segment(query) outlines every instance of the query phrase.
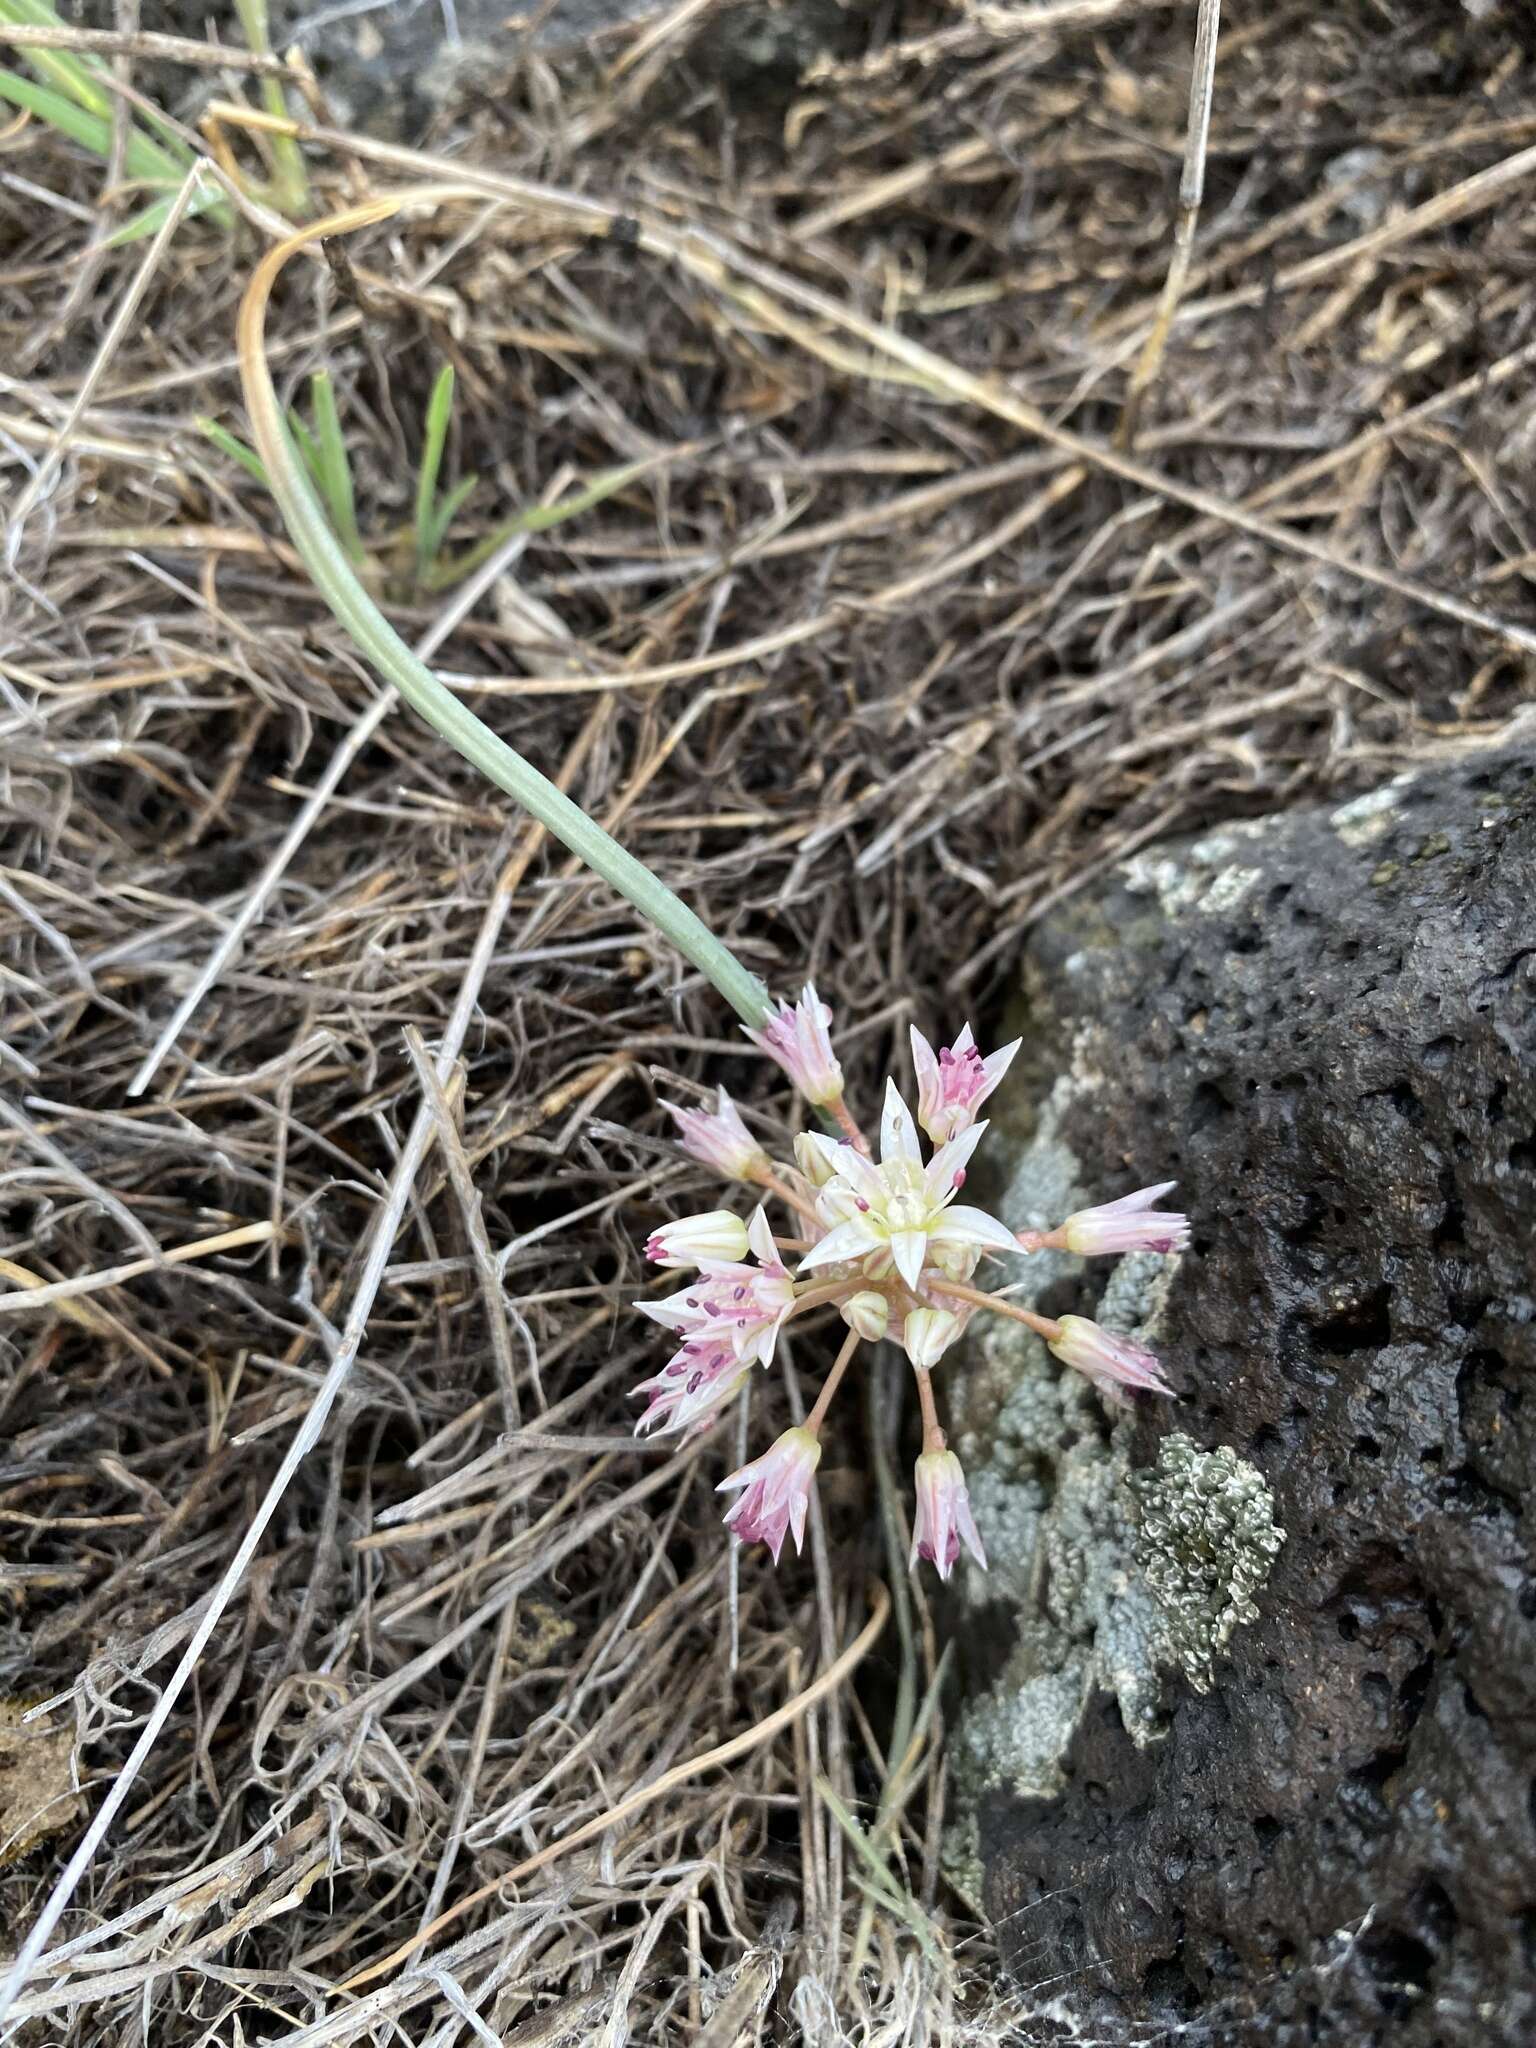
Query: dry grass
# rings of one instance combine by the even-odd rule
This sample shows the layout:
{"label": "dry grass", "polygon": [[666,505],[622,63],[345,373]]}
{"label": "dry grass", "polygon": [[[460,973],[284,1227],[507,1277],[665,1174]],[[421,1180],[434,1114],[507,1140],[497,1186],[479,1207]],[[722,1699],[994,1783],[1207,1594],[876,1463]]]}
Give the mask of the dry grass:
{"label": "dry grass", "polygon": [[[23,2003],[47,2043],[734,2041],[942,2041],[999,2031],[985,1947],[938,1868],[946,1784],[936,1619],[891,1569],[874,1474],[904,1457],[896,1378],[829,1451],[812,1556],[778,1573],[727,1551],[714,1497],[739,1421],[683,1452],[631,1440],[626,1390],[651,1369],[636,1239],[706,1188],[668,1146],[655,1095],[725,1078],[769,1130],[792,1110],[706,988],[372,685],[305,584],[259,490],[193,430],[200,412],[240,428],[233,314],[263,235],[184,225],[134,287],[145,253],[96,247],[100,171],[32,126],[0,142],[0,449],[12,510],[1,635],[0,1012],[0,1693],[43,1699],[39,1783],[71,1724],[88,1811],[161,1698],[167,1722]],[[901,7],[781,100],[722,71],[733,10],[689,5],[601,48],[606,74],[509,41],[507,75],[442,126],[434,166],[343,136],[307,149],[327,205],[468,165],[581,193],[687,243],[697,262],[666,261],[489,193],[352,238],[346,264],[290,265],[270,330],[280,382],[331,368],[355,458],[365,535],[403,524],[426,390],[445,355],[460,375],[453,471],[480,470],[504,512],[622,461],[655,465],[609,504],[510,551],[470,607],[391,606],[482,713],[654,865],[779,989],[815,973],[863,1088],[899,1058],[905,1027],[986,1016],[1042,911],[1153,837],[1366,786],[1430,754],[1507,737],[1531,706],[1535,119],[1518,31],[1461,10],[1280,8],[1224,29],[1189,275],[1127,450],[1126,394],[1162,298],[1177,211],[1195,8],[1055,0],[1047,7]],[[161,1689],[322,1386],[340,1393],[184,1691]],[[68,1789],[50,1793],[53,1835],[0,1870],[0,1924],[20,1938],[82,1825]],[[891,1780],[884,1854],[899,1883],[870,1910],[838,1803],[870,1825]],[[758,1392],[753,1442],[800,1400],[794,1360]]]}

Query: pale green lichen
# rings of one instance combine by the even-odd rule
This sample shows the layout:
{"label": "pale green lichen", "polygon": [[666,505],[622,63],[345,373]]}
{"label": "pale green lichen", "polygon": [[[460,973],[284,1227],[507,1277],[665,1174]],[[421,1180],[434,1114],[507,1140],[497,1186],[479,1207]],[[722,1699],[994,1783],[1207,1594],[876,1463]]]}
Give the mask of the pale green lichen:
{"label": "pale green lichen", "polygon": [[1356,849],[1369,844],[1385,835],[1396,821],[1402,789],[1410,778],[1400,777],[1347,802],[1330,813],[1329,820],[1340,840],[1349,848]]}
{"label": "pale green lichen", "polygon": [[1226,1446],[1203,1452],[1186,1436],[1175,1432],[1160,1441],[1156,1466],[1131,1475],[1129,1484],[1140,1509],[1135,1558],[1158,1606],[1161,1654],[1179,1667],[1197,1692],[1208,1693],[1214,1682],[1214,1660],[1237,1626],[1258,1618],[1253,1596],[1263,1587],[1285,1534],[1273,1520],[1273,1499],[1260,1474]]}
{"label": "pale green lichen", "polygon": [[[978,1619],[1001,1603],[1013,1619],[1013,1646],[1003,1671],[961,1714],[955,1755],[962,1812],[953,1853],[967,1840],[965,1817],[991,1788],[1006,1786],[1022,1797],[1048,1798],[1062,1789],[1062,1761],[1094,1692],[1113,1696],[1131,1740],[1144,1747],[1163,1732],[1166,1680],[1174,1672],[1206,1674],[1236,1625],[1248,1617],[1278,1540],[1262,1479],[1230,1451],[1159,1460],[1162,1490],[1152,1497],[1153,1524],[1195,1530],[1180,1553],[1150,1545],[1144,1505],[1130,1465],[1134,1418],[1106,1408],[1087,1381],[1059,1366],[1033,1334],[999,1319],[979,1321],[956,1368],[946,1375],[954,1445],[966,1467],[973,1510],[988,1550],[991,1571],[956,1580],[958,1600]],[[1084,1030],[1043,1106],[996,1208],[1012,1228],[1045,1228],[1090,1198],[1078,1160],[1062,1134],[1068,1109],[1103,1085],[1096,1034]],[[1108,1328],[1155,1343],[1179,1259],[1138,1253],[1111,1268],[1095,1314]],[[1084,1262],[1062,1253],[1031,1261],[1032,1293],[1084,1272]]]}
{"label": "pale green lichen", "polygon": [[999,1679],[965,1709],[960,1730],[960,1771],[975,1792],[1003,1783],[1022,1796],[1050,1797],[1062,1787],[1062,1759],[1095,1689],[1113,1694],[1132,1738],[1145,1743],[1158,1732],[1161,1688],[1157,1665],[1158,1615],[1134,1562],[1134,1502],[1128,1489],[1130,1417],[1108,1418],[1088,1382],[1056,1365],[1038,1339],[1014,1325],[999,1323],[977,1338],[975,1348],[986,1360],[980,1381],[1013,1381],[983,1437],[962,1428],[957,1443],[968,1474],[973,1509],[988,1549],[990,1573],[967,1577],[961,1597],[979,1609],[1001,1598],[1017,1618],[1013,1649]]}
{"label": "pale green lichen", "polygon": [[1118,876],[1133,893],[1155,893],[1164,916],[1173,919],[1191,912],[1215,916],[1237,908],[1261,877],[1261,870],[1237,859],[1246,843],[1263,837],[1268,829],[1268,820],[1233,821],[1180,849],[1177,854],[1162,852],[1134,856],[1120,865]]}

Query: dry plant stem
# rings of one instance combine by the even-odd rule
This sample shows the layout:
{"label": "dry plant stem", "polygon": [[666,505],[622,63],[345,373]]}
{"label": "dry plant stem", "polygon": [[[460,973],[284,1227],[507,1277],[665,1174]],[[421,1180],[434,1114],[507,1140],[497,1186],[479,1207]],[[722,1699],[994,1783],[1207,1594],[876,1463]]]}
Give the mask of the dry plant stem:
{"label": "dry plant stem", "polygon": [[[811,353],[818,353],[818,336],[800,323],[786,323],[780,308],[786,300],[864,342],[881,356],[900,364],[936,394],[975,405],[1075,459],[1260,540],[1277,551],[1300,557],[1495,636],[1527,653],[1536,652],[1536,632],[1382,568],[1343,557],[1328,545],[1265,520],[1245,508],[1147,467],[1127,454],[1058,426],[996,378],[974,374],[784,271],[754,258],[716,234],[697,229],[682,233],[642,218],[639,245],[671,261],[757,316],[772,321]],[[450,166],[428,154],[291,121],[282,131],[409,171],[437,176],[450,169],[462,183],[439,183],[407,190],[374,212],[361,208],[357,225],[414,203],[493,195],[573,225],[611,224],[629,216],[613,206],[524,180]],[[1469,183],[1482,191],[1536,170],[1535,147]],[[236,125],[271,127],[271,118],[221,101],[210,107],[210,117]],[[287,246],[297,246],[328,225],[321,223]],[[586,680],[567,677],[562,686]]]}
{"label": "dry plant stem", "polygon": [[50,441],[48,452],[29,480],[6,522],[7,555],[19,544],[21,526],[51,484],[79,422],[92,401],[98,385],[132,323],[145,294],[193,198],[210,177],[203,164],[193,164],[189,170],[117,310],[66,417]]}
{"label": "dry plant stem", "polygon": [[871,1581],[872,1613],[861,1632],[835,1662],[805,1689],[752,1728],[675,1767],[651,1784],[640,1786],[607,1811],[573,1831],[571,1835],[549,1845],[457,1903],[405,1943],[337,1988],[349,1991],[376,1979],[410,1957],[429,1939],[478,1904],[580,1845],[601,1835],[702,1772],[722,1766],[747,1753],[791,1725],[844,1682],[878,1640],[891,1610],[891,1596],[881,1581]]}
{"label": "dry plant stem", "polygon": [[74,52],[122,56],[149,61],[172,62],[229,73],[244,72],[289,79],[294,75],[283,58],[224,44],[200,41],[157,32],[94,29],[42,24],[0,23],[0,41],[21,48],[57,49]]}
{"label": "dry plant stem", "polygon": [[[143,1730],[66,1866],[53,1887],[0,1987],[0,2021],[15,2001],[135,1782],[254,1555],[297,1469],[320,1436],[357,1356],[402,1218],[434,1130],[432,1111],[424,1103],[418,1110],[375,1218],[357,1291],[328,1369],[301,1424],[200,1618],[177,1665],[147,1717]],[[536,825],[500,880],[487,907],[476,943],[438,1052],[437,1072],[446,1087],[473,1019],[512,892],[542,834]]]}
{"label": "dry plant stem", "polygon": [[161,1253],[104,1270],[30,1288],[22,1292],[0,1295],[0,1316],[49,1307],[138,1278],[164,1267],[272,1241],[278,1235],[271,1221],[260,1221],[175,1247]]}
{"label": "dry plant stem", "polygon": [[241,304],[238,327],[241,370],[252,434],[286,525],[331,610],[376,667],[436,731],[631,902],[706,977],[748,1026],[759,1026],[769,1013],[763,986],[668,888],[453,696],[389,626],[351,569],[302,473],[265,359],[262,339],[266,307],[276,277],[291,256],[315,241],[391,218],[407,204],[478,197],[470,187],[447,184],[358,207],[313,224],[282,242],[261,259]]}
{"label": "dry plant stem", "polygon": [[83,1197],[100,1205],[103,1211],[111,1216],[128,1238],[141,1247],[150,1266],[158,1260],[160,1252],[153,1235],[118,1197],[75,1165],[44,1131],[38,1129],[24,1111],[0,1095],[0,1121],[15,1131],[25,1148],[53,1169]]}
{"label": "dry plant stem", "polygon": [[818,1435],[846,1370],[862,1340],[856,1331],[850,1331],[845,1340],[806,1420],[805,1427],[812,1435]]}
{"label": "dry plant stem", "polygon": [[1155,320],[1134,369],[1117,435],[1116,445],[1126,449],[1133,444],[1142,400],[1157,376],[1175,314],[1186,283],[1203,194],[1205,164],[1212,107],[1221,0],[1200,0],[1193,55],[1186,150],[1181,175],[1173,249]]}
{"label": "dry plant stem", "polygon": [[406,1044],[424,1099],[432,1113],[437,1130],[438,1154],[446,1163],[470,1245],[501,1388],[507,1425],[513,1431],[521,1425],[520,1401],[505,1300],[486,1229],[481,1201],[463,1148],[462,1139],[446,1093],[440,1085],[426,1045],[416,1027],[407,1027]]}

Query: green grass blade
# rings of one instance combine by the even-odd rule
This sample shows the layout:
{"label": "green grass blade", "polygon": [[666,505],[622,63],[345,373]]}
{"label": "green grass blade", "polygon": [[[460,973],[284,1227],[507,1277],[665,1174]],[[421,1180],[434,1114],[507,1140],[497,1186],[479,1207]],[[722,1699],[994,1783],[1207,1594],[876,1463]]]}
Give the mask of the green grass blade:
{"label": "green grass blade", "polygon": [[479,476],[472,473],[441,498],[430,516],[424,532],[418,534],[418,581],[426,580],[455,518],[478,486]]}
{"label": "green grass blade", "polygon": [[654,462],[641,461],[600,473],[591,485],[564,498],[554,506],[535,505],[514,516],[461,555],[428,570],[422,578],[425,587],[436,592],[449,587],[474,571],[511,537],[519,533],[545,532],[587,511],[654,466]]}
{"label": "green grass blade", "polygon": [[[110,248],[125,246],[157,232],[176,202],[175,195],[154,202],[116,229],[106,239],[105,246]],[[187,216],[205,215],[228,229],[234,222],[228,208],[212,190],[206,190],[194,196],[187,208]]]}
{"label": "green grass blade", "polygon": [[[19,54],[28,67],[77,104],[110,122],[114,101],[106,82],[110,76],[107,66],[97,58],[66,51],[21,46]],[[45,0],[0,0],[0,22],[49,27],[68,26]],[[158,133],[168,154],[184,169],[194,161],[196,154],[170,123],[157,117],[151,109],[138,108],[135,116]]]}
{"label": "green grass blade", "polygon": [[418,582],[425,580],[449,523],[450,515],[438,518],[436,505],[437,485],[446,437],[451,418],[455,378],[452,364],[445,363],[435,379],[425,416],[423,448],[417,482],[414,525]]}
{"label": "green grass blade", "polygon": [[210,418],[200,416],[195,422],[196,427],[216,448],[243,468],[262,486],[270,488],[265,468],[256,454],[234,435]]}
{"label": "green grass blade", "polygon": [[917,1902],[905,1893],[890,1895],[856,1870],[850,1873],[853,1884],[872,1905],[880,1907],[900,1919],[914,1936],[926,1959],[941,1973],[946,1972],[945,1957],[932,1921]]}
{"label": "green grass blade", "polygon": [[347,450],[335,402],[334,390],[328,371],[316,371],[311,377],[311,404],[317,465],[316,483],[331,513],[332,524],[353,561],[362,561],[364,552],[356,521],[355,500]]}
{"label": "green grass blade", "polygon": [[763,984],[664,883],[459,700],[401,639],[367,593],[311,496],[289,437],[261,345],[273,260],[270,256],[251,285],[241,311],[241,370],[253,438],[267,466],[271,488],[291,538],[321,595],[362,654],[389,680],[424,721],[608,883],[670,940],[752,1029],[760,1029],[771,1007]]}
{"label": "green grass blade", "polygon": [[[105,162],[111,154],[111,122],[46,86],[8,70],[0,69],[0,98],[25,109]],[[160,191],[179,192],[187,169],[142,132],[130,128],[126,150],[126,169],[134,181]],[[233,225],[228,205],[211,191],[193,198],[192,212],[206,212],[225,226]],[[154,209],[128,224],[136,236],[158,227],[169,207],[156,214]],[[124,237],[120,230],[114,240]]]}
{"label": "green grass blade", "polygon": [[593,508],[656,465],[653,459],[624,465],[598,473],[591,484],[550,506],[533,506],[520,515],[513,530],[521,529],[533,533],[546,531]]}
{"label": "green grass blade", "polygon": [[[86,108],[65,94],[8,70],[0,70],[0,95],[24,108],[104,160],[109,156],[111,145],[110,109],[105,115]],[[177,167],[166,157],[153,174],[132,164],[133,139],[129,139],[130,170],[150,181],[161,183],[179,182]],[[156,148],[141,136],[137,139],[147,151]]]}
{"label": "green grass blade", "polygon": [[334,523],[325,500],[319,451],[310,430],[294,408],[289,408],[287,415],[288,426],[299,449],[310,485],[317,495],[334,530]]}
{"label": "green grass blade", "polygon": [[[274,134],[268,139],[275,171],[273,196],[286,216],[297,219],[310,211],[309,183],[301,149],[292,135]],[[272,54],[267,0],[235,0],[236,11],[249,48],[258,55]],[[287,119],[288,109],[282,81],[273,76],[263,75],[259,88],[265,111],[279,119]]]}
{"label": "green grass blade", "polygon": [[[101,75],[103,68],[100,63],[61,50],[25,47],[20,50],[21,59],[42,78],[80,107],[110,121],[113,102],[108,90],[96,83],[92,74]],[[11,25],[49,27],[64,26],[57,12],[43,0],[0,0],[0,21]]]}
{"label": "green grass blade", "polygon": [[855,1816],[848,1809],[824,1776],[815,1778],[816,1791],[868,1873],[850,1872],[853,1883],[871,1902],[898,1918],[915,1937],[928,1960],[941,1970],[944,1966],[942,1951],[934,1925],[920,1905],[898,1881],[881,1856],[875,1850]]}

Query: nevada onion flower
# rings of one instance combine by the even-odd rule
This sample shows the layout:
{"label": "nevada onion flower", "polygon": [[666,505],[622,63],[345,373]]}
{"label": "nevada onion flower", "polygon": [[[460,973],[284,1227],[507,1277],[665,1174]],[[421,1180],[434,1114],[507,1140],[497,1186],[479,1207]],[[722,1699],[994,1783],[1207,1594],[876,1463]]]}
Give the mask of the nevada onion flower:
{"label": "nevada onion flower", "polygon": [[647,1403],[636,1429],[690,1435],[709,1425],[758,1368],[770,1365],[786,1324],[814,1311],[842,1333],[839,1349],[807,1418],[719,1484],[736,1498],[724,1519],[740,1541],[765,1543],[776,1563],[788,1536],[801,1546],[832,1399],[861,1345],[889,1340],[904,1352],[914,1375],[923,1444],[916,1462],[911,1564],[927,1559],[946,1579],[964,1550],[984,1569],[985,1555],[959,1461],[947,1447],[934,1392],[934,1376],[952,1368],[956,1343],[974,1314],[991,1311],[1022,1322],[1111,1401],[1172,1393],[1157,1358],[1140,1342],[1075,1314],[1052,1319],[974,1283],[979,1273],[1008,1285],[1031,1255],[1048,1249],[1088,1255],[1181,1250],[1189,1238],[1185,1217],[1156,1207],[1173,1183],[1150,1186],[1072,1215],[1051,1231],[1014,1232],[990,1212],[960,1200],[973,1156],[989,1128],[976,1112],[1001,1082],[1020,1042],[983,1056],[968,1025],[940,1052],[912,1031],[917,1113],[892,1079],[885,1084],[877,1158],[847,1103],[830,1010],[808,983],[797,1002],[779,1004],[749,1038],[780,1066],[836,1132],[801,1132],[789,1161],[777,1163],[721,1088],[712,1109],[669,1108],[686,1153],[730,1182],[750,1184],[761,1199],[748,1219],[724,1208],[662,1224],[647,1239],[652,1260],[683,1275],[675,1291],[638,1305],[678,1346],[661,1370],[635,1390]]}

